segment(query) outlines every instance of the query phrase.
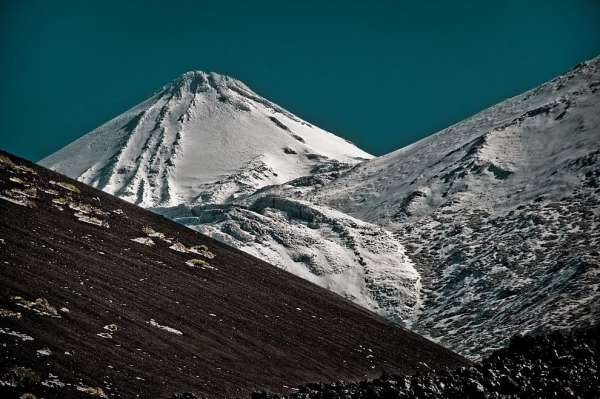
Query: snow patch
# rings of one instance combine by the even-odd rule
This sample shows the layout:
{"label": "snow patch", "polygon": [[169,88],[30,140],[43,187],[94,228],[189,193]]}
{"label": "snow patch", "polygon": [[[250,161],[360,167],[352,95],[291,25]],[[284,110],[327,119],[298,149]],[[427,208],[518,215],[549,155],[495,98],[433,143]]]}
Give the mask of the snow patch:
{"label": "snow patch", "polygon": [[0,334],[3,334],[16,337],[17,338],[21,339],[21,341],[32,341],[35,339],[34,338],[24,333],[22,333],[5,328],[0,327]]}
{"label": "snow patch", "polygon": [[174,328],[164,325],[158,323],[153,319],[151,319],[146,323],[154,327],[168,332],[177,335],[183,335],[183,332]]}
{"label": "snow patch", "polygon": [[151,238],[145,237],[138,237],[130,240],[133,241],[143,245],[150,246],[154,246],[155,244],[155,243]]}

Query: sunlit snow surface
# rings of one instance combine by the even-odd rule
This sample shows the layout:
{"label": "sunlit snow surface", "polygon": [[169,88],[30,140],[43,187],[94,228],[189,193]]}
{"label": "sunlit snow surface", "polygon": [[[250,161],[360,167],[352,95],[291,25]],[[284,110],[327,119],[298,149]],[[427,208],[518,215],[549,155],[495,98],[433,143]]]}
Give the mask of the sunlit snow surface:
{"label": "sunlit snow surface", "polygon": [[331,162],[342,162],[354,164],[371,156],[350,143],[330,133],[311,125],[259,96],[242,83],[226,76],[198,72],[187,72],[149,99],[44,159],[40,163],[66,175],[73,176],[86,183],[145,207],[203,203],[222,203],[242,193],[250,192],[266,185],[283,183],[294,178],[309,174],[313,168]]}

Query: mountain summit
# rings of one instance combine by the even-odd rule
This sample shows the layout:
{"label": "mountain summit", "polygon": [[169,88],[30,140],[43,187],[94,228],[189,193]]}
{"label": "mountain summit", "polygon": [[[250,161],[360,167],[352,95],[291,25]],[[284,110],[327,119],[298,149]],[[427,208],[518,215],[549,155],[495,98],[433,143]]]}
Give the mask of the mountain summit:
{"label": "mountain summit", "polygon": [[191,70],[164,87],[155,95],[41,161],[43,165],[144,207],[169,206],[184,204],[222,203],[241,194],[251,192],[266,185],[279,184],[310,173],[314,170],[340,164],[353,164],[372,156],[343,139],[312,125],[255,93],[243,83],[227,76]]}

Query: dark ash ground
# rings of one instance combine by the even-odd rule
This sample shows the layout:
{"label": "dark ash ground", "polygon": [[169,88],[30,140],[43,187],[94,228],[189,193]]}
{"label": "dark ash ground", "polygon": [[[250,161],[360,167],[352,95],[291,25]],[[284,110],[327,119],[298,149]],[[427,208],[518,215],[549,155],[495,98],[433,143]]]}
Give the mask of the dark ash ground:
{"label": "dark ash ground", "polygon": [[[384,375],[377,379],[358,383],[309,384],[298,388],[294,393],[283,397],[293,399],[360,399],[457,398],[473,399],[510,398],[558,398],[562,399],[573,398],[600,399],[600,378],[598,371],[600,364],[600,327],[570,332],[557,332],[542,336],[513,337],[508,348],[496,351],[479,364],[450,371],[431,371],[410,377]],[[253,393],[253,399],[274,399],[282,396],[263,393]]]}
{"label": "dark ash ground", "polygon": [[188,392],[207,397],[248,397],[252,391],[263,389],[283,394],[291,387],[312,381],[357,380],[376,377],[383,371],[408,375],[428,367],[457,367],[468,363],[465,359],[415,334],[406,331],[324,289],[166,219],[16,157],[0,152],[0,397],[8,398],[30,393],[39,398],[120,397],[170,397],[176,392]]}

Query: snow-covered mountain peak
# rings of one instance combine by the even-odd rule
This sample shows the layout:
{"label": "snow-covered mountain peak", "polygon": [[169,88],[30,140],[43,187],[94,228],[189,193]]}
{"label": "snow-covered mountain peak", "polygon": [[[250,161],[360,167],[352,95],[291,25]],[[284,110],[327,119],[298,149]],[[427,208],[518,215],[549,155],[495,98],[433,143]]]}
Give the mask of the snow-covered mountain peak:
{"label": "snow-covered mountain peak", "polygon": [[335,167],[354,164],[372,156],[345,140],[308,123],[277,105],[258,95],[240,81],[223,75],[192,70],[180,76],[149,99],[87,134],[56,153],[42,160],[41,164],[145,207],[223,203],[267,185],[278,184],[321,170],[324,166]]}
{"label": "snow-covered mountain peak", "polygon": [[347,141],[314,126],[257,94],[240,81],[221,75],[192,70],[180,76],[148,100],[79,139],[41,162],[51,168],[159,213],[257,256],[340,294],[362,305],[398,321],[405,320],[418,308],[420,279],[404,249],[391,234],[377,226],[362,222],[331,209],[277,196],[277,188],[291,181],[325,181],[371,156]]}
{"label": "snow-covered mountain peak", "polygon": [[287,186],[287,182],[324,182],[371,156],[347,141],[314,126],[257,94],[241,82],[226,76],[192,70],[180,76],[148,100],[88,134],[41,162],[51,168],[159,213],[259,257],[325,287],[396,321],[406,320],[419,306],[420,279],[404,249],[390,233],[377,226],[354,219],[334,210],[279,196],[277,187]]}
{"label": "snow-covered mountain peak", "polygon": [[232,90],[238,92],[246,92],[250,93],[254,96],[258,96],[249,87],[242,82],[231,77],[214,72],[206,72],[199,70],[194,70],[183,73],[162,89],[167,92],[178,92],[181,94],[186,92],[191,93],[201,93],[210,91],[223,92],[227,90]]}

